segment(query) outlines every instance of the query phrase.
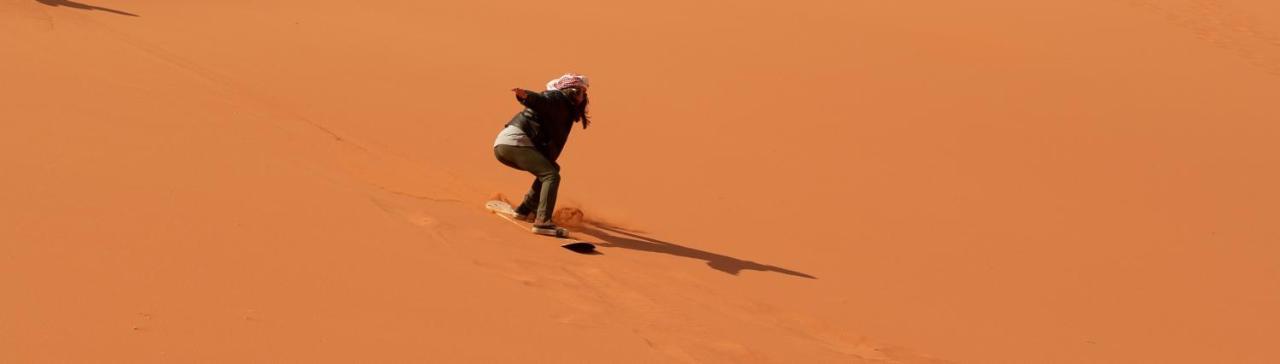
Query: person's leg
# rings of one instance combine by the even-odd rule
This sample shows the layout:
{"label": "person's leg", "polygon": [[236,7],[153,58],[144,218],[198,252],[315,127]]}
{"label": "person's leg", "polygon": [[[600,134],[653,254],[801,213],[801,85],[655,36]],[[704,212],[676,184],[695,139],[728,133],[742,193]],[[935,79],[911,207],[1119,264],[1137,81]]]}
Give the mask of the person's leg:
{"label": "person's leg", "polygon": [[541,179],[535,178],[532,183],[530,190],[526,194],[520,205],[515,210],[518,215],[527,215],[534,212],[538,206],[540,199],[540,195],[542,187]]}
{"label": "person's leg", "polygon": [[499,160],[509,166],[529,172],[537,177],[517,212],[529,212],[534,209],[533,203],[537,202],[535,225],[543,226],[552,224],[552,220],[560,178],[558,165],[548,160],[534,148],[500,145],[495,148],[495,153]]}
{"label": "person's leg", "polygon": [[[541,188],[540,180],[535,178],[529,192],[524,197],[521,203],[514,208],[515,215],[522,217],[528,215],[534,211],[537,205]],[[499,145],[494,148],[495,157],[503,164],[514,169],[525,170],[518,165],[516,159],[523,153],[514,146],[504,145]]]}
{"label": "person's leg", "polygon": [[534,223],[535,226],[541,226],[554,225],[552,219],[555,208],[559,182],[560,182],[559,168],[553,163],[549,163],[551,168],[544,169],[534,173],[538,178],[541,185],[540,197],[537,212],[537,216]]}
{"label": "person's leg", "polygon": [[494,147],[494,153],[497,160],[503,164],[509,167],[516,169],[521,169],[515,162],[513,158],[513,152],[510,148],[515,148],[514,146],[502,145],[498,145]]}

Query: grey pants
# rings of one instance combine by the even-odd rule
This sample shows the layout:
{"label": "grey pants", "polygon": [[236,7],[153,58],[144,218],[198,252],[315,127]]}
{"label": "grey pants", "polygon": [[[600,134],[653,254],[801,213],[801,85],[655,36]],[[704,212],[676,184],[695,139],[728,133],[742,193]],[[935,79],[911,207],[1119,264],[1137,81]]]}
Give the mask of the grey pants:
{"label": "grey pants", "polygon": [[536,177],[533,182],[529,192],[525,196],[523,202],[514,210],[519,214],[526,214],[536,211],[535,225],[547,225],[552,224],[552,218],[555,207],[557,191],[560,182],[559,165],[549,160],[534,148],[508,145],[499,145],[494,148],[496,158],[505,165],[520,170],[529,172]]}

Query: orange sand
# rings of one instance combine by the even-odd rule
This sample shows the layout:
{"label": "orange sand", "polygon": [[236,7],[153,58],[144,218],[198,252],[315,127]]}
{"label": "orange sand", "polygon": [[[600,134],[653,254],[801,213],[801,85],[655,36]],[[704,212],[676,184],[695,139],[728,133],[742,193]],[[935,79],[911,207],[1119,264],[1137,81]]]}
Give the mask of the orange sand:
{"label": "orange sand", "polygon": [[[934,358],[974,363],[1280,362],[1280,223],[1280,1],[1135,0],[912,2],[870,0],[565,2],[304,1],[0,0],[0,301],[0,362],[931,362]],[[481,202],[495,193],[518,196],[531,178],[494,161],[489,143],[517,107],[508,88],[534,88],[566,70],[591,75],[594,126],[574,132],[563,159],[562,206],[580,208],[594,224],[579,228],[601,244],[601,256],[574,255],[485,213]]]}

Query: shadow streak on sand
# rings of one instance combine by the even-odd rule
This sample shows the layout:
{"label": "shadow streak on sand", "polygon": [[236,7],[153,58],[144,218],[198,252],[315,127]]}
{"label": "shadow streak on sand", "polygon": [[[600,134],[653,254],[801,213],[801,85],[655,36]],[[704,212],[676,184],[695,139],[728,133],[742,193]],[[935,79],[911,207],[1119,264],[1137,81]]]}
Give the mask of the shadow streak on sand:
{"label": "shadow streak on sand", "polygon": [[811,275],[771,265],[767,265],[691,248],[672,243],[651,238],[616,227],[598,223],[588,223],[576,228],[583,232],[601,240],[600,247],[638,250],[679,256],[706,261],[711,268],[734,275],[743,270],[750,270],[774,272],[811,279],[818,279]]}
{"label": "shadow streak on sand", "polygon": [[98,10],[126,16],[139,17],[139,15],[123,11],[107,8],[85,4],[67,0],[35,0],[38,2],[45,5],[55,7],[59,7],[59,6],[93,11]]}

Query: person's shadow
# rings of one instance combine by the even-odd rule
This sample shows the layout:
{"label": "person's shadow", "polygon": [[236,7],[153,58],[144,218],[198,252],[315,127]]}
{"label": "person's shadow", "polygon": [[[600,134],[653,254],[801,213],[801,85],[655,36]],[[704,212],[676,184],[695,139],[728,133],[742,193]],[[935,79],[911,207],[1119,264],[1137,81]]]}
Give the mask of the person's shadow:
{"label": "person's shadow", "polygon": [[762,264],[687,247],[672,243],[651,238],[610,225],[596,222],[589,222],[575,228],[602,241],[598,246],[608,248],[621,248],[673,255],[706,261],[709,267],[729,274],[736,275],[743,270],[751,270],[773,272],[811,279],[818,279],[808,274],[775,266]]}
{"label": "person's shadow", "polygon": [[126,16],[139,17],[139,15],[123,11],[86,4],[76,2],[68,0],[35,0],[38,2],[45,5],[55,7],[65,7],[85,10],[94,11],[103,11]]}

